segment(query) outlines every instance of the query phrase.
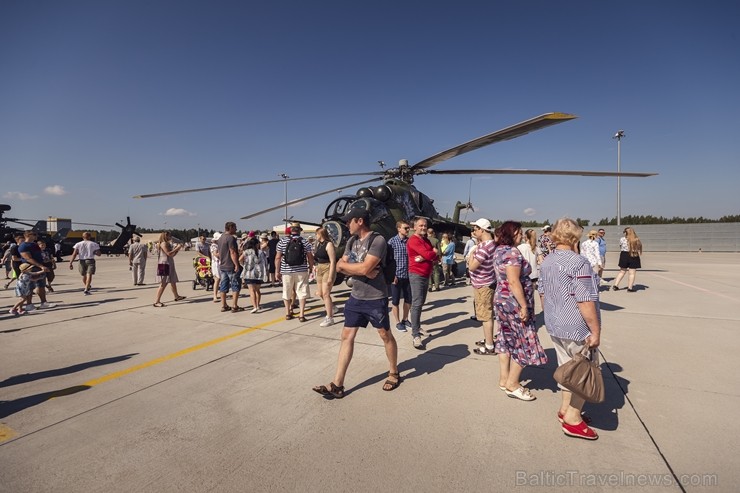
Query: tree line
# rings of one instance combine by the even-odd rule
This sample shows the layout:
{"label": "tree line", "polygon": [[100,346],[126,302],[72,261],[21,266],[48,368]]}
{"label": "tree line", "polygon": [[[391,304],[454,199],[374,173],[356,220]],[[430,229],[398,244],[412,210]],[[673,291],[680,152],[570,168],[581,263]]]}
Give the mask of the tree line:
{"label": "tree line", "polygon": [[[724,223],[735,223],[740,222],[740,214],[736,215],[726,215],[716,219],[706,218],[702,216],[685,218],[676,216],[669,218],[663,216],[643,215],[628,215],[622,217],[621,223],[631,225],[666,224]],[[186,241],[196,237],[201,233],[210,238],[216,230],[190,228],[188,229],[169,229],[173,237]],[[575,218],[575,221],[584,228],[590,226],[604,226],[617,225],[616,217],[611,218],[603,218],[593,224],[590,219]],[[98,242],[111,242],[120,235],[120,230],[98,230],[96,233]],[[539,221],[521,221],[523,228],[538,228],[546,224],[552,224],[551,220],[547,219],[543,222]],[[137,228],[138,232],[143,234],[152,233],[159,233],[163,229]],[[500,220],[491,220],[492,226],[497,227],[506,221]],[[238,235],[243,234],[239,230]]]}

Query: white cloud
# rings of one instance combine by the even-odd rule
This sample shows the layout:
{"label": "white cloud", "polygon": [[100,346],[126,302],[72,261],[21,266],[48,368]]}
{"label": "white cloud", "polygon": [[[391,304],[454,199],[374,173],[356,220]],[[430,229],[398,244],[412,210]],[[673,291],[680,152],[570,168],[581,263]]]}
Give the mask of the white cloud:
{"label": "white cloud", "polygon": [[170,208],[162,215],[167,216],[195,216],[196,214],[181,208]]}
{"label": "white cloud", "polygon": [[54,185],[52,186],[47,186],[44,190],[45,193],[51,195],[61,196],[67,194],[67,192],[62,185]]}
{"label": "white cloud", "polygon": [[8,199],[25,201],[26,200],[32,200],[38,198],[38,196],[29,194],[22,192],[17,192],[6,192],[3,196],[3,198]]}
{"label": "white cloud", "polygon": [[536,209],[532,208],[525,208],[523,212],[525,215],[530,217],[536,215],[537,213]]}

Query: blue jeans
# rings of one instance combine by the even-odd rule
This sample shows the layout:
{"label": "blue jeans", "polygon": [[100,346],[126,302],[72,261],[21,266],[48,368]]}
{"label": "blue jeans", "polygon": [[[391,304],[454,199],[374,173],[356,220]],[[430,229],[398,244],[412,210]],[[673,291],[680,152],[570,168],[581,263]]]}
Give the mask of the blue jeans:
{"label": "blue jeans", "polygon": [[426,299],[429,282],[429,278],[412,273],[409,273],[409,279],[412,299],[409,318],[412,328],[412,337],[416,337],[419,336],[421,311]]}
{"label": "blue jeans", "polygon": [[223,293],[228,293],[230,290],[237,293],[241,290],[241,280],[239,271],[228,271],[220,270],[221,275],[220,280],[219,291]]}

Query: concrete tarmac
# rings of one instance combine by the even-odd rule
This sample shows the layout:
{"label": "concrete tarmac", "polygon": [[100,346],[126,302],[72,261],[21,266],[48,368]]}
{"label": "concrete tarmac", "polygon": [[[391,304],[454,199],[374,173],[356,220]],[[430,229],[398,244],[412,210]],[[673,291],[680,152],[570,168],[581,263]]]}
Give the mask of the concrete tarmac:
{"label": "concrete tarmac", "polygon": [[[381,341],[373,328],[361,329],[345,384],[349,392],[343,400],[327,400],[310,390],[315,385],[329,383],[334,375],[343,317],[332,327],[322,328],[323,308],[316,298],[309,300],[308,322],[285,321],[279,288],[263,289],[263,313],[222,313],[202,287],[192,290],[192,255],[186,251],[177,256],[178,290],[188,299],[175,303],[169,287],[164,296],[165,308],[153,308],[155,262],[148,263],[147,286],[133,286],[124,257],[100,259],[92,296],[83,296],[79,276],[63,263],[57,271],[56,292],[48,296],[59,307],[14,318],[6,312],[14,302],[12,289],[0,292],[0,492],[141,492],[384,491],[417,492],[532,490],[557,487],[569,491],[736,491],[739,478],[737,438],[739,434],[740,388],[735,367],[740,346],[740,258],[737,254],[649,253],[643,256],[635,293],[602,291],[602,350],[607,399],[603,405],[586,405],[601,439],[591,442],[565,437],[556,418],[560,400],[552,375],[557,361],[545,328],[538,331],[550,361],[545,367],[525,368],[522,379],[538,399],[530,403],[508,398],[498,388],[498,359],[471,352],[483,330],[471,319],[471,288],[461,285],[430,294],[421,321],[430,334],[424,352],[412,348],[410,333],[396,332],[403,383],[392,393],[381,390],[388,366]],[[610,251],[606,279],[615,277],[617,254]],[[335,288],[337,306],[342,306],[349,290]],[[252,308],[245,290],[240,305]]]}

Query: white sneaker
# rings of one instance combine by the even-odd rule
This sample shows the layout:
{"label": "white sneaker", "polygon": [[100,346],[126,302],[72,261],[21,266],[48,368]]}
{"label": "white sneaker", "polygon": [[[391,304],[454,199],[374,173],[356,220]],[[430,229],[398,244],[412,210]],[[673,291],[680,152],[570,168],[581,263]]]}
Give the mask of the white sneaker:
{"label": "white sneaker", "polygon": [[33,304],[26,304],[24,307],[26,312],[34,311],[36,308],[37,307]]}
{"label": "white sneaker", "polygon": [[44,309],[51,308],[55,308],[57,305],[55,303],[51,303],[46,302],[39,304],[39,308]]}
{"label": "white sneaker", "polygon": [[321,324],[320,322],[320,327],[327,327],[332,325],[335,323],[332,317],[325,317],[325,319]]}
{"label": "white sneaker", "polygon": [[255,314],[259,312],[259,308],[253,308],[250,313]]}
{"label": "white sneaker", "polygon": [[423,345],[421,339],[422,338],[418,336],[413,338],[413,344],[414,348],[419,349],[423,349]]}

